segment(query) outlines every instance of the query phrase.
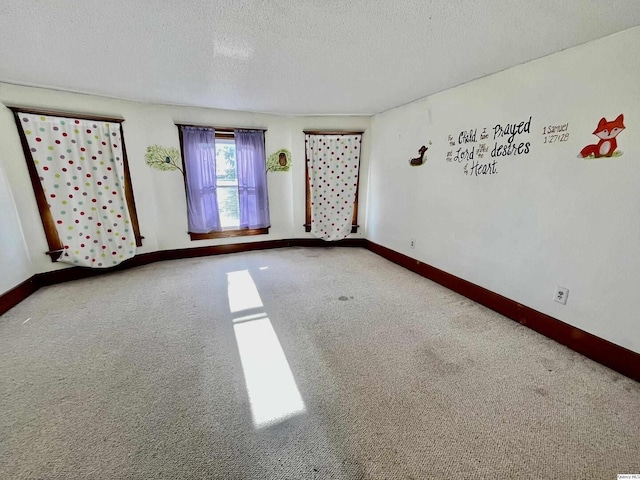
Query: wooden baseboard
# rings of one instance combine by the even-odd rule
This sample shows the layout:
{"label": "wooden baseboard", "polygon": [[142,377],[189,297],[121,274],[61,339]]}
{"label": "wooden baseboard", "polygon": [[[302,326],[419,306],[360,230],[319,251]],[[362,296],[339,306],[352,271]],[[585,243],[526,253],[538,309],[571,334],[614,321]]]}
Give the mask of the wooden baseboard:
{"label": "wooden baseboard", "polygon": [[365,248],[403,267],[440,284],[460,294],[532,329],[594,360],[635,380],[640,382],[640,354],[617,345],[472,283],[378,244],[361,238],[347,239],[335,242],[328,242],[313,238],[298,238],[222,245],[160,251],[138,255],[114,268],[106,269],[91,269],[75,267],[37,274],[0,296],[0,315],[4,313],[40,288],[46,286],[140,266],[159,261],[180,259],[285,247],[356,247]]}
{"label": "wooden baseboard", "polygon": [[299,238],[295,239],[289,240],[289,246],[312,247],[345,247],[368,248],[368,241],[363,238],[348,238],[343,240],[333,241],[326,241],[315,238]]}
{"label": "wooden baseboard", "polygon": [[466,297],[530,328],[587,357],[639,382],[640,380],[640,354],[615,344],[526,306],[458,277],[368,240],[368,249],[377,254],[403,267],[444,286]]}
{"label": "wooden baseboard", "polygon": [[39,288],[34,281],[34,277],[31,277],[0,296],[0,315],[6,312],[36,291]]}
{"label": "wooden baseboard", "polygon": [[42,287],[75,280],[87,278],[107,273],[124,270],[160,261],[190,258],[240,252],[297,246],[302,247],[356,247],[367,248],[367,243],[365,239],[358,238],[329,242],[314,238],[296,238],[288,239],[241,243],[167,250],[140,254],[112,268],[104,269],[96,269],[77,267],[66,268],[37,274],[0,296],[0,315],[4,313]]}

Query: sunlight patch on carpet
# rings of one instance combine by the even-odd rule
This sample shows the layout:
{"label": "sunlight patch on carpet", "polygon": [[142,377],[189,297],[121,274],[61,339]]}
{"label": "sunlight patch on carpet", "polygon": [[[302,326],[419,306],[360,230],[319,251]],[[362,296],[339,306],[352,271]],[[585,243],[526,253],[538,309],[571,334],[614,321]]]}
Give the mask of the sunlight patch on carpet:
{"label": "sunlight patch on carpet", "polygon": [[[306,407],[302,399],[285,354],[270,320],[265,312],[235,317],[233,321],[233,326],[244,375],[247,391],[251,406],[253,423],[256,428],[263,428],[280,422],[306,411]],[[256,285],[248,271],[228,272],[228,289],[229,305],[231,313],[263,307]]]}
{"label": "sunlight patch on carpet", "polygon": [[248,270],[241,270],[243,271],[227,272],[228,294],[229,306],[231,313],[236,313],[242,311],[263,307],[263,303],[256,286]]}

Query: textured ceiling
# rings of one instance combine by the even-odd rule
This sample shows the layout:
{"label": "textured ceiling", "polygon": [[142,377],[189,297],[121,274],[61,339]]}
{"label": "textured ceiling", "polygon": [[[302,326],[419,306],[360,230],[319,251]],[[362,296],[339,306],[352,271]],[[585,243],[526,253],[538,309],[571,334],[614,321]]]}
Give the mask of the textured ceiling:
{"label": "textured ceiling", "polygon": [[[640,24],[640,0],[395,0],[145,0],[0,0],[0,81],[61,89],[140,101],[288,114],[374,114],[482,76]],[[594,69],[603,61],[594,59]]]}

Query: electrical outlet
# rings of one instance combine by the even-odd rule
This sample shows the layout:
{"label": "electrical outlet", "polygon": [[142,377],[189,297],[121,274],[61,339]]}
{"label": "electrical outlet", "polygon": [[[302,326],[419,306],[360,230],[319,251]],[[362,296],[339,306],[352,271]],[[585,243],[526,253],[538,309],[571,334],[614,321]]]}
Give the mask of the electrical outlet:
{"label": "electrical outlet", "polygon": [[415,247],[416,242],[415,239],[411,239],[410,242],[410,248],[414,249]]}
{"label": "electrical outlet", "polygon": [[567,288],[561,287],[557,287],[554,296],[554,301],[555,301],[564,305],[566,305],[569,291]]}

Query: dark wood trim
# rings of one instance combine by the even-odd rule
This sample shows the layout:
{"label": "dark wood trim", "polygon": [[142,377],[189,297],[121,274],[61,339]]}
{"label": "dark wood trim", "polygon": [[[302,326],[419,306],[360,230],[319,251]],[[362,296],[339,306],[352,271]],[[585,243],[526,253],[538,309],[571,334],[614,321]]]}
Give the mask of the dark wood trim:
{"label": "dark wood trim", "polygon": [[314,135],[360,135],[364,134],[364,131],[333,131],[311,130],[303,130],[304,135],[305,134]]}
{"label": "dark wood trim", "polygon": [[18,110],[13,110],[14,118],[23,150],[31,182],[42,223],[48,247],[47,253],[51,258],[53,262],[57,261],[64,250],[64,246],[60,238],[43,188],[40,179],[21,121]]}
{"label": "dark wood trim", "polygon": [[187,171],[186,164],[184,156],[184,150],[183,129],[179,127],[182,126],[177,124],[176,125],[178,131],[180,150],[180,154],[182,163],[183,179],[185,198],[185,204],[186,208],[185,213],[188,219],[189,211],[188,213],[189,206],[188,208],[189,202],[188,194]]}
{"label": "dark wood trim", "polygon": [[360,151],[358,157],[358,166],[356,186],[355,196],[354,203],[354,209],[352,219],[352,233],[356,233],[358,226],[358,206],[360,179],[360,169],[362,157],[362,135],[360,135],[360,140],[359,147]]}
{"label": "dark wood trim", "polygon": [[[10,305],[7,310],[27,297],[41,287],[82,279],[145,265],[160,261],[182,259],[278,248],[293,247],[348,247],[367,248],[367,241],[363,239],[346,239],[333,242],[329,242],[314,238],[299,238],[297,239],[285,239],[210,246],[168,250],[139,254],[112,268],[98,269],[79,267],[71,267],[37,274],[0,297],[0,306],[6,304]],[[17,293],[12,293],[15,289]]]}
{"label": "dark wood trim", "polygon": [[310,232],[311,230],[312,211],[311,206],[311,194],[309,173],[308,162],[307,146],[307,142],[305,140],[305,222],[304,226],[305,228],[305,232]]}
{"label": "dark wood trim", "polygon": [[300,247],[323,247],[327,248],[336,247],[344,247],[367,248],[367,240],[362,238],[350,238],[334,241],[327,241],[316,238],[301,238],[289,240],[287,246]]}
{"label": "dark wood trim", "polygon": [[159,260],[171,260],[216,255],[278,248],[293,247],[353,247],[366,248],[367,243],[365,239],[349,239],[333,242],[328,242],[314,238],[298,238],[296,239],[290,239],[270,240],[255,242],[251,242],[200,247],[194,247],[183,249],[169,250],[158,252]]}
{"label": "dark wood trim", "polygon": [[635,380],[640,382],[640,354],[632,351],[563,322],[555,318],[540,312],[458,277],[383,246],[367,240],[369,250],[401,266],[450,289],[507,317],[520,323],[591,359]]}
{"label": "dark wood trim", "polygon": [[229,244],[201,247],[194,247],[183,249],[165,251],[161,252],[162,260],[169,260],[191,258],[224,254],[278,248],[286,247],[286,240],[271,240],[269,241],[251,242],[235,244]]}
{"label": "dark wood trim", "polygon": [[120,131],[122,146],[125,183],[124,187],[125,189],[125,197],[127,202],[127,206],[131,220],[137,247],[141,247],[143,237],[141,235],[133,190],[129,165],[125,142],[124,133],[122,125],[120,123]]}
{"label": "dark wood trim", "polygon": [[112,268],[98,269],[79,267],[70,267],[37,274],[0,296],[0,314],[4,313],[42,287],[101,275],[137,267],[160,261],[181,259],[277,248],[292,247],[344,247],[367,248],[367,241],[363,239],[347,239],[331,242],[324,241],[316,238],[297,238],[240,243],[159,251],[155,252],[139,254]]}
{"label": "dark wood trim", "polygon": [[201,240],[236,237],[249,236],[260,235],[264,235],[269,233],[269,227],[264,228],[250,229],[225,230],[217,232],[215,231],[207,233],[195,233],[189,232],[190,238],[192,241]]}
{"label": "dark wood trim", "polygon": [[161,251],[137,255],[115,267],[107,269],[93,269],[78,267],[71,267],[55,271],[37,274],[0,296],[0,314],[4,313],[41,287],[127,269],[160,261],[287,247],[347,247],[366,248],[382,257],[446,287],[462,295],[528,327],[558,342],[591,359],[635,380],[640,382],[640,354],[610,342],[460,278],[388,248],[365,239],[349,239],[333,242],[328,242],[313,238],[298,238],[213,246]]}
{"label": "dark wood trim", "polygon": [[[214,137],[215,139],[228,140],[235,140],[235,134],[233,130],[223,129],[216,129],[213,127],[194,127],[199,128],[203,130],[209,130],[215,132]],[[178,128],[180,136],[184,135],[183,134],[183,129],[184,125],[176,125]]]}
{"label": "dark wood trim", "polygon": [[96,115],[81,113],[66,111],[62,111],[15,106],[8,106],[6,107],[15,113],[21,112],[38,115],[52,116],[65,118],[78,119],[116,123],[121,123],[125,121],[123,118],[117,117],[100,116]]}
{"label": "dark wood trim", "polygon": [[174,123],[177,127],[207,128],[222,132],[229,132],[233,133],[235,129],[236,130],[252,130],[267,131],[267,128],[257,127],[234,127],[224,126],[226,127],[207,125],[203,124],[199,125],[192,124]]}
{"label": "dark wood trim", "polygon": [[235,144],[235,135],[232,131],[231,133],[227,132],[223,132],[216,130],[215,131],[215,139],[226,140],[233,140]]}
{"label": "dark wood trim", "polygon": [[127,269],[145,265],[162,260],[160,252],[153,252],[151,253],[139,254],[125,261],[114,267],[104,269],[80,267],[72,267],[36,274],[33,278],[35,285],[39,288],[69,281],[84,279],[112,272],[122,271]]}
{"label": "dark wood trim", "polygon": [[0,296],[0,316],[28,297],[36,291],[39,287],[34,281],[34,276],[31,277]]}

